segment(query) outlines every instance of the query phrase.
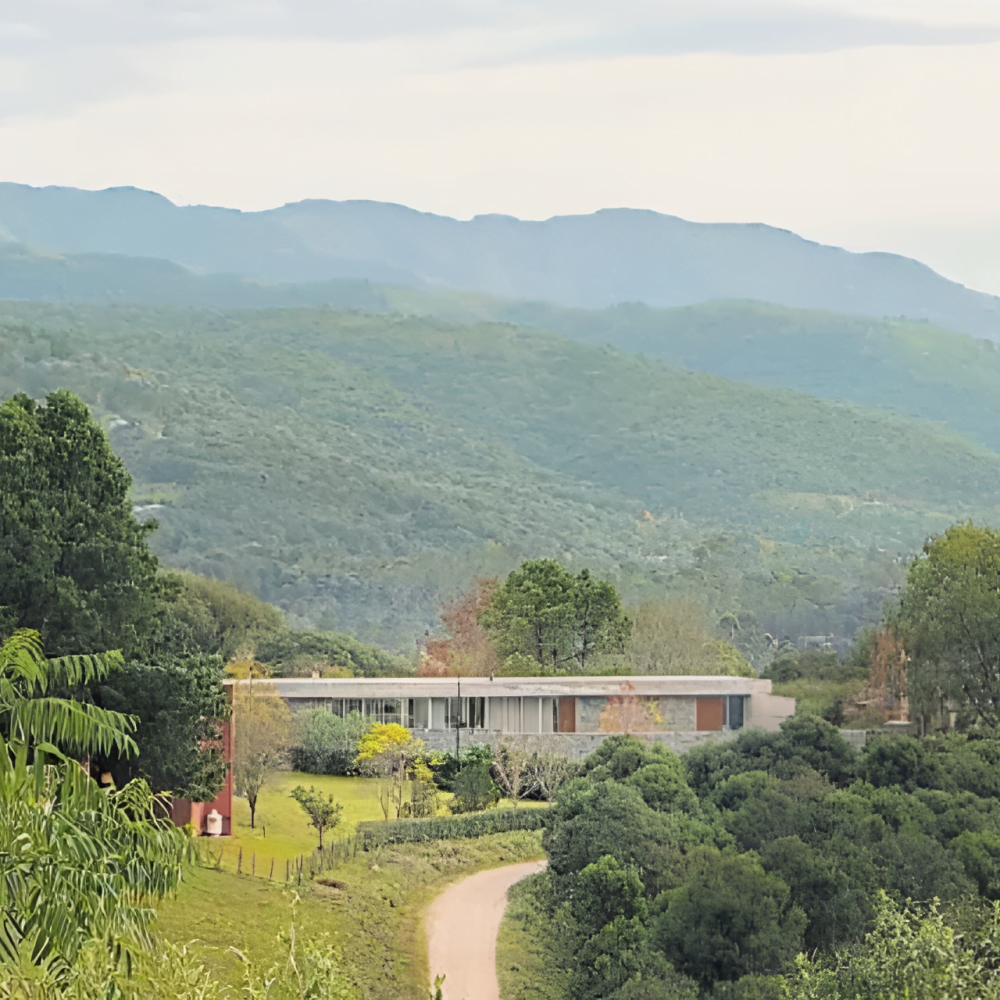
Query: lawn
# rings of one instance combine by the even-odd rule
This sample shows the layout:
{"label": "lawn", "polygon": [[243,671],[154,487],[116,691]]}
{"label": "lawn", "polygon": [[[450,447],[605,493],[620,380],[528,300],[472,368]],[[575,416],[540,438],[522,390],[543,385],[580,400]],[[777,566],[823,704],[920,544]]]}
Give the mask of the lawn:
{"label": "lawn", "polygon": [[[324,794],[332,793],[335,800],[344,806],[339,826],[324,835],[324,844],[353,835],[359,822],[384,819],[376,795],[374,779],[310,774],[301,772],[273,772],[262,789],[258,801],[255,829],[251,829],[249,804],[246,799],[233,796],[233,833],[231,837],[198,842],[220,868],[235,873],[242,853],[242,872],[248,872],[255,866],[257,875],[269,876],[273,858],[275,879],[284,879],[285,863],[311,853],[318,847],[318,837],[300,806],[289,795],[295,785],[314,786]],[[450,793],[439,792],[440,811],[445,812]],[[546,803],[523,800],[517,808],[544,807]],[[510,800],[501,800],[496,808],[511,808]]]}
{"label": "lawn", "polygon": [[343,969],[364,1000],[426,1000],[429,980],[422,916],[426,905],[448,883],[480,870],[543,857],[540,831],[501,834],[475,839],[384,847],[345,862],[324,876],[337,881],[337,888],[304,881],[302,887],[286,888],[284,883],[203,868],[190,872],[177,897],[160,905],[157,929],[169,942],[188,943],[207,975],[232,988],[226,995],[235,1000],[242,982],[243,964],[232,948],[238,949],[262,970],[287,965],[288,933],[294,917],[298,944],[326,937],[340,955]]}
{"label": "lawn", "polygon": [[270,860],[275,858],[275,872],[284,871],[284,862],[312,853],[318,845],[318,837],[300,806],[289,795],[295,785],[314,786],[324,794],[332,793],[335,800],[343,805],[342,819],[336,829],[324,835],[328,841],[352,835],[360,821],[384,819],[376,797],[374,779],[309,774],[298,772],[275,772],[270,775],[259,796],[255,829],[251,829],[249,804],[246,799],[233,796],[233,836],[208,845],[216,854],[221,850],[221,867],[235,872],[240,848],[243,852],[243,870],[247,871],[255,854],[258,874],[270,867]]}

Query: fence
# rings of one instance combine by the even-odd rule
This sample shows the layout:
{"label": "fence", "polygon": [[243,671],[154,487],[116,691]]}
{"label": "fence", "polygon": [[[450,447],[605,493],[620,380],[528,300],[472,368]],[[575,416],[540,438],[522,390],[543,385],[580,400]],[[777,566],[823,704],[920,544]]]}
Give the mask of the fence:
{"label": "fence", "polygon": [[[506,832],[539,830],[545,827],[549,810],[545,808],[498,809],[464,815],[390,821],[371,821],[359,823],[356,835],[336,841],[308,855],[304,854],[293,860],[277,861],[277,880],[301,885],[303,878],[311,879],[357,856],[359,851],[365,852],[387,845],[450,839],[465,839]],[[236,874],[258,877],[257,853],[245,854],[241,846],[236,857]],[[262,858],[259,877],[275,881],[276,858]],[[215,863],[215,867],[222,867],[223,849]]]}

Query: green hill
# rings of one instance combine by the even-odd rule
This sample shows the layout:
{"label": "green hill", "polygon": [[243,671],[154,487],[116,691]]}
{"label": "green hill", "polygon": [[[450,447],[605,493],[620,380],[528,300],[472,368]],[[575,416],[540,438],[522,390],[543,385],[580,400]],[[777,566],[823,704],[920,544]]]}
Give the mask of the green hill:
{"label": "green hill", "polygon": [[720,610],[752,609],[771,630],[850,632],[874,612],[900,578],[901,562],[931,532],[958,518],[995,519],[1000,503],[1000,456],[941,426],[870,408],[694,373],[637,355],[508,324],[453,325],[438,319],[316,310],[236,311],[6,304],[0,305],[0,394],[23,389],[37,396],[60,385],[79,391],[105,423],[136,479],[137,516],[159,518],[154,546],[166,563],[232,580],[286,609],[294,623],[349,630],[362,638],[402,647],[433,624],[436,603],[477,573],[503,572],[525,556],[546,555],[611,574],[631,599],[666,588],[696,592]]}
{"label": "green hill", "polygon": [[846,399],[942,423],[1000,452],[1000,344],[991,340],[980,340],[925,323],[896,319],[859,318],[814,310],[791,309],[762,303],[721,301],[674,309],[652,309],[636,303],[599,311],[569,310],[536,303],[510,303],[469,299],[449,304],[428,299],[428,311],[480,316],[532,325],[594,344],[610,344],[685,367],[765,386],[791,388],[829,399]]}

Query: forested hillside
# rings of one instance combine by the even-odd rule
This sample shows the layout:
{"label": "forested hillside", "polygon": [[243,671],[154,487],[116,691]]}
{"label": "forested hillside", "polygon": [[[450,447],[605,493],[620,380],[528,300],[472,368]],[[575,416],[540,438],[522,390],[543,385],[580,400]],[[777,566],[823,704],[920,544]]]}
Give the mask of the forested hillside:
{"label": "forested hillside", "polygon": [[316,310],[251,311],[73,307],[5,303],[0,391],[40,395],[62,385],[80,393],[103,420],[136,480],[138,515],[160,520],[152,543],[166,564],[234,580],[289,611],[292,623],[341,628],[389,645],[404,646],[434,623],[437,602],[479,573],[505,572],[523,558],[549,554],[576,568],[587,565],[617,580],[629,601],[663,588],[694,592],[720,610],[754,610],[771,629],[849,633],[874,615],[901,575],[901,562],[929,533],[958,518],[993,517],[1000,495],[1000,457],[938,426],[866,408],[691,373],[647,358],[506,324],[451,325],[440,320]]}

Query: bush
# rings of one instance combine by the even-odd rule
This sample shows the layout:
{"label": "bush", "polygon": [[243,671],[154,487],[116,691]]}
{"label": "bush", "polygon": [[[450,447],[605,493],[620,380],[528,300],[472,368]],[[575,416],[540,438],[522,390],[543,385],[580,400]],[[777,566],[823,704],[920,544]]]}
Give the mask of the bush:
{"label": "bush", "polygon": [[455,791],[454,782],[460,771],[470,765],[484,764],[487,768],[492,767],[494,756],[492,747],[487,743],[474,743],[461,748],[458,755],[452,752],[437,754],[430,765],[435,783],[442,791]]}
{"label": "bush", "polygon": [[358,824],[357,833],[365,850],[382,845],[452,839],[468,839],[499,833],[536,830],[544,828],[548,821],[549,810],[545,808],[523,809],[501,809],[456,816],[381,822],[368,821]]}
{"label": "bush", "polygon": [[359,741],[368,729],[368,724],[359,712],[351,712],[343,719],[324,709],[320,708],[298,713],[295,718],[295,737],[297,745],[292,750],[293,768],[308,773],[342,775],[354,773]]}
{"label": "bush", "polygon": [[479,762],[465,767],[458,774],[453,783],[455,796],[451,804],[452,813],[467,813],[481,811],[494,805],[499,801],[500,791],[492,777],[489,764]]}

